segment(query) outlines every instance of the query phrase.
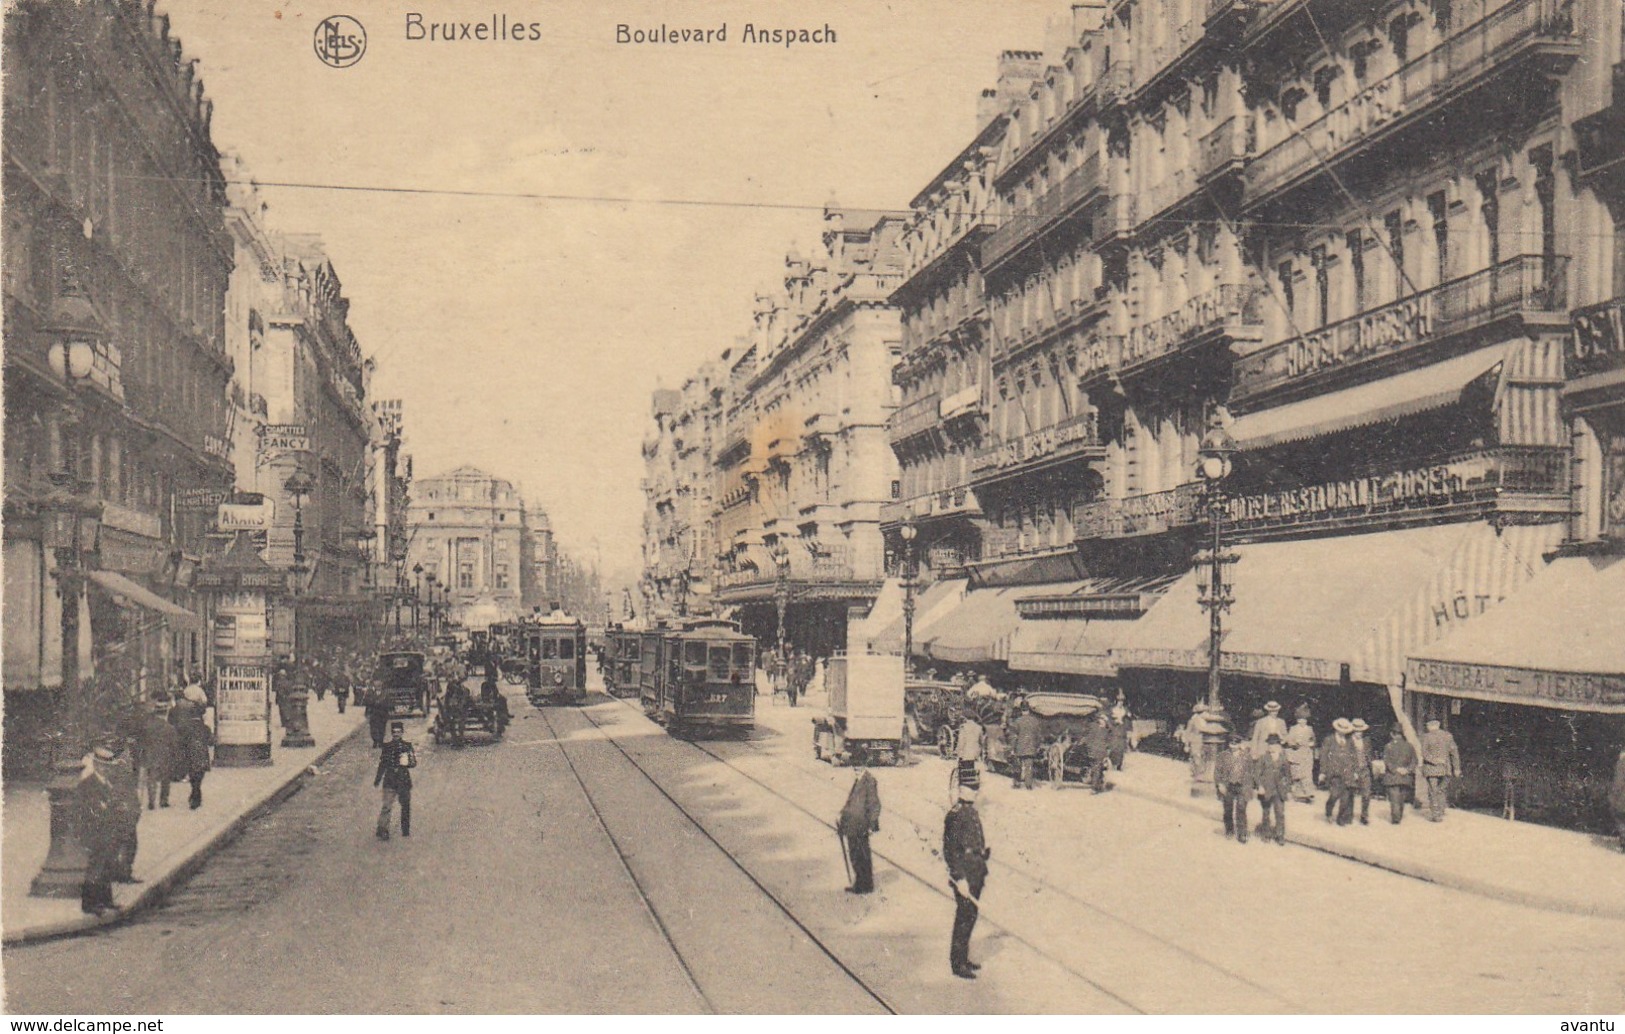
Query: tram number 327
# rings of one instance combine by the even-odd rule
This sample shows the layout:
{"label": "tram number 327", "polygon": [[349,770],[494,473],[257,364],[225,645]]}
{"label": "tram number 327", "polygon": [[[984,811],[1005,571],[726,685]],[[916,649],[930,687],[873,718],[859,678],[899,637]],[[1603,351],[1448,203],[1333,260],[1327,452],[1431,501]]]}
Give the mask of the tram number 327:
{"label": "tram number 327", "polygon": [[706,702],[710,704],[722,704],[727,702],[727,694],[723,693],[712,693],[706,698]]}

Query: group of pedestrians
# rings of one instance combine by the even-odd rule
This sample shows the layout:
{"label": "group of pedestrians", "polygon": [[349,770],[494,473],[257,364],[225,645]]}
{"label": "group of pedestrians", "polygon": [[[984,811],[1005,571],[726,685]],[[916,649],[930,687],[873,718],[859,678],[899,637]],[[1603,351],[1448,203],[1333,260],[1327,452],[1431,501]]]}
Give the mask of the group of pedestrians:
{"label": "group of pedestrians", "polygon": [[138,831],[144,795],[147,810],[170,807],[170,784],[184,780],[190,784],[189,808],[198,809],[203,805],[203,782],[212,762],[213,733],[206,716],[210,701],[199,679],[193,678],[180,687],[174,700],[165,692],[149,701],[143,713],[134,714],[115,731],[102,735],[84,759],[75,792],[76,818],[88,860],[81,888],[81,910],[99,916],[115,909],[112,884],[139,882],[133,868],[139,845]]}

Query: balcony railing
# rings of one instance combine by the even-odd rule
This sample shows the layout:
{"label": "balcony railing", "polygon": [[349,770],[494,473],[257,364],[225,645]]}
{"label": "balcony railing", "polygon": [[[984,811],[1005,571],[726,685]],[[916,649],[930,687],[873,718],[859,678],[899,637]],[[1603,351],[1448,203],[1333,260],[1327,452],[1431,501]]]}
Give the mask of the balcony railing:
{"label": "balcony railing", "polygon": [[1202,137],[1199,147],[1197,177],[1202,181],[1238,168],[1250,157],[1253,147],[1251,122],[1233,116],[1224,120],[1219,126]]}
{"label": "balcony railing", "polygon": [[1292,381],[1390,355],[1481,327],[1524,312],[1567,313],[1566,257],[1520,256],[1331,324],[1318,331],[1278,342],[1236,362],[1233,399],[1259,395]]}
{"label": "balcony railing", "polygon": [[972,204],[968,197],[961,196],[946,203],[947,225],[941,228],[923,223],[909,230],[902,241],[906,258],[904,278],[911,277],[957,245],[974,231],[993,229],[997,224],[991,213]]}
{"label": "balcony railing", "polygon": [[1193,20],[1169,26],[1167,38],[1158,46],[1142,49],[1135,54],[1133,81],[1136,90],[1144,89],[1153,83],[1201,41],[1205,30],[1203,21]]}
{"label": "balcony railing", "polygon": [[1199,484],[1191,483],[1170,490],[1115,499],[1099,500],[1074,507],[1072,518],[1075,536],[1079,540],[1127,537],[1160,533],[1197,523],[1202,517],[1201,505],[1202,489]]}
{"label": "balcony railing", "polygon": [[940,421],[939,415],[941,396],[940,391],[933,391],[912,400],[899,408],[888,419],[888,438],[895,443],[906,441],[937,426]]}
{"label": "balcony railing", "polygon": [[1200,296],[1190,299],[1177,309],[1152,322],[1134,327],[1124,339],[1122,347],[1121,368],[1126,371],[1177,351],[1189,342],[1229,328],[1262,326],[1262,322],[1257,303],[1258,291],[1249,284],[1221,284]]}
{"label": "balcony railing", "polygon": [[1259,156],[1248,168],[1248,193],[1254,197],[1263,196],[1335,159],[1338,154],[1402,118],[1410,117],[1453,94],[1457,87],[1517,55],[1531,43],[1574,43],[1573,0],[1504,0],[1495,9],[1450,38],[1297,131]]}
{"label": "balcony railing", "polygon": [[1012,214],[1004,224],[989,237],[983,248],[983,265],[995,265],[1026,241],[1039,236],[1054,222],[1070,214],[1079,204],[1098,192],[1102,185],[1100,155],[1094,152],[1081,165],[1028,205]]}
{"label": "balcony railing", "polygon": [[1092,225],[1093,231],[1093,244],[1098,247],[1110,241],[1124,238],[1135,229],[1138,206],[1137,198],[1126,190],[1109,195]]}
{"label": "balcony railing", "polygon": [[992,472],[1096,449],[1100,447],[1097,411],[1092,409],[1073,416],[1054,425],[1016,438],[999,441],[980,449],[974,454],[973,469],[979,472]]}

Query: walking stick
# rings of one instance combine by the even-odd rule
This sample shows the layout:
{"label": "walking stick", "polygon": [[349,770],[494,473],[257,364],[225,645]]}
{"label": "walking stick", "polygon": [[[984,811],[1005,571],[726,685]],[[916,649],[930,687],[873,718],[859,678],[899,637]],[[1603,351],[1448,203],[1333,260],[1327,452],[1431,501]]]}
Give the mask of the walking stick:
{"label": "walking stick", "polygon": [[843,861],[843,865],[845,869],[848,887],[853,884],[854,879],[849,856],[847,843],[844,834],[837,831],[837,836],[840,843]]}

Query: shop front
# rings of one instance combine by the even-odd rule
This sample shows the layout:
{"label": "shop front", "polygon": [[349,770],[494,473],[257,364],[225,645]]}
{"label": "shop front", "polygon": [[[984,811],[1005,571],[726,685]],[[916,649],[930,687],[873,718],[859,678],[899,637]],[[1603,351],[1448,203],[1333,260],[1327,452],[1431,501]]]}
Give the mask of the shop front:
{"label": "shop front", "polygon": [[1420,717],[1437,717],[1450,728],[1462,750],[1464,772],[1456,799],[1464,806],[1490,810],[1515,818],[1607,833],[1614,831],[1605,797],[1625,731],[1625,556],[1564,556],[1546,565],[1514,599],[1473,624],[1409,653],[1405,688],[1416,699]]}

